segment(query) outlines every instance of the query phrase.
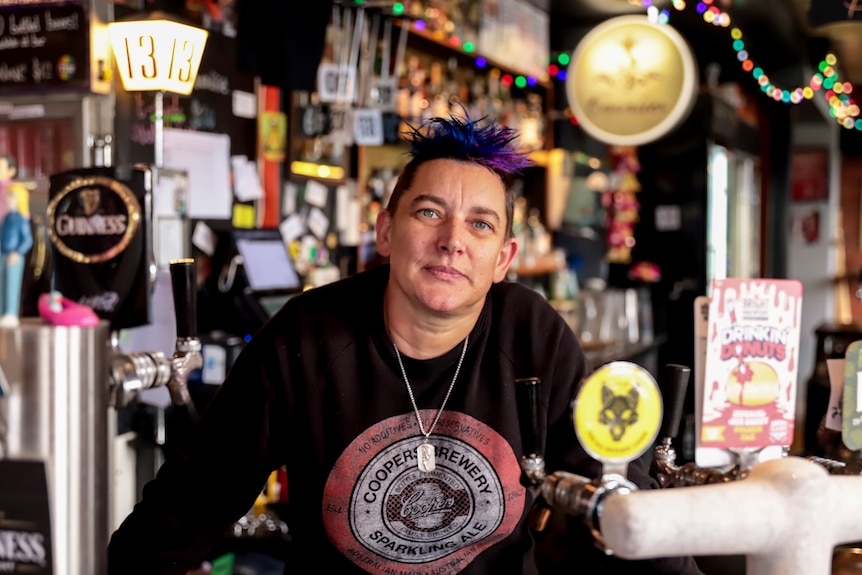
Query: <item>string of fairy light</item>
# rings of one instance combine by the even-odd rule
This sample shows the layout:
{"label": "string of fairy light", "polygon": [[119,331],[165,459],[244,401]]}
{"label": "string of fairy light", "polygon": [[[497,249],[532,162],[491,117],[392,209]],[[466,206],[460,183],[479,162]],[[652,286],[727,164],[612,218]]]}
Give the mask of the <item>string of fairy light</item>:
{"label": "string of fairy light", "polygon": [[[808,84],[790,89],[783,89],[772,82],[766,72],[754,62],[747,50],[742,31],[737,27],[733,26],[730,14],[715,5],[715,0],[702,0],[694,4],[695,11],[702,16],[704,22],[716,26],[729,29],[733,49],[743,71],[748,72],[757,83],[764,94],[777,102],[796,104],[812,99],[816,93],[821,92],[829,106],[829,113],[844,128],[862,131],[862,118],[860,118],[860,108],[852,97],[853,86],[850,82],[841,80],[837,68],[837,58],[832,52],[825,56],[809,79]],[[553,57],[548,68],[549,75],[560,81],[566,81],[566,68],[570,62],[570,53],[564,52]],[[670,20],[670,12],[664,9],[660,10],[652,4],[652,0],[642,0],[650,21],[666,25]],[[685,0],[673,0],[672,5],[678,12],[687,8]],[[577,119],[567,111],[573,123],[577,123]]]}
{"label": "string of fairy light", "polygon": [[[831,53],[826,55],[810,78],[807,85],[790,89],[782,88],[772,82],[767,73],[755,63],[747,49],[742,30],[732,24],[731,15],[717,6],[714,0],[701,0],[692,4],[705,23],[729,29],[732,47],[743,71],[749,73],[765,95],[777,102],[796,104],[812,99],[816,93],[821,92],[829,106],[830,115],[844,128],[862,131],[862,110],[852,97],[853,86],[850,82],[841,80],[837,67],[837,57]],[[534,75],[521,75],[503,72],[491,65],[489,73],[506,86],[514,86],[521,89],[538,85],[539,81]],[[550,78],[565,82],[571,55],[565,51],[552,56],[547,71]],[[656,7],[651,0],[642,0],[641,4],[645,8],[649,19],[657,24],[668,24],[671,16],[669,10]],[[472,42],[463,40],[450,30],[448,35],[439,30],[440,36],[448,36],[445,40],[452,48],[461,50],[470,56],[475,54],[475,46]],[[397,17],[405,15],[405,4],[397,1],[392,7],[393,15]],[[423,33],[428,27],[424,19],[412,20],[412,28]],[[686,0],[672,0],[672,7],[679,12],[688,8]],[[480,68],[490,67],[485,57],[477,56],[474,64]],[[565,112],[573,123],[578,122],[569,109]],[[356,5],[366,4],[368,0],[354,0]]]}

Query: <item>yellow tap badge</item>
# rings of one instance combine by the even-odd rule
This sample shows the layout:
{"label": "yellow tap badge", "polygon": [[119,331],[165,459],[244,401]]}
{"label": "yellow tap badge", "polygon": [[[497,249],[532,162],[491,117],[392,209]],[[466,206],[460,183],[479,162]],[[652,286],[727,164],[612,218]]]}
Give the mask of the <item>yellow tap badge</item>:
{"label": "yellow tap badge", "polygon": [[654,379],[644,368],[629,362],[613,362],[601,367],[584,381],[576,397],[574,407],[574,424],[577,435],[586,452],[601,462],[626,462],[637,458],[653,445],[660,426],[663,408],[660,391]]}

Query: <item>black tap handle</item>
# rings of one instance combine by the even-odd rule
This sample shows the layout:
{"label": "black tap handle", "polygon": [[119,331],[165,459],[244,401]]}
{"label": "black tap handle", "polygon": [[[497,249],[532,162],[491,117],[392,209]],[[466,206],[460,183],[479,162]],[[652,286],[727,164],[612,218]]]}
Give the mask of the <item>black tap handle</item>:
{"label": "black tap handle", "polygon": [[178,338],[192,338],[197,337],[196,296],[196,274],[195,261],[192,257],[170,261],[170,268]]}
{"label": "black tap handle", "polygon": [[519,419],[522,432],[523,456],[540,455],[538,442],[539,432],[538,393],[537,389],[540,379],[536,377],[515,379]]}
{"label": "black tap handle", "polygon": [[681,419],[687,385],[690,377],[691,369],[685,366],[676,364],[667,364],[662,371],[659,384],[664,402],[664,415],[659,433],[659,438],[676,437]]}

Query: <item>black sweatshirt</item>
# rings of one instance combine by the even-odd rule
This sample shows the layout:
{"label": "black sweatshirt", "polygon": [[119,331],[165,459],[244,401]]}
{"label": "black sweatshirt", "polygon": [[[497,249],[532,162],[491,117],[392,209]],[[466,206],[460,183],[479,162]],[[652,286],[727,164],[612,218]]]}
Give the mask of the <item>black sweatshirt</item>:
{"label": "black sweatshirt", "polygon": [[[436,470],[427,474],[417,468],[416,447],[424,440],[383,319],[383,296],[388,278],[388,266],[382,266],[296,296],[259,331],[243,351],[203,415],[193,439],[167,461],[144,490],[142,500],[112,537],[109,549],[109,574],[181,574],[198,565],[231,524],[249,510],[272,471],[286,465],[289,482],[289,526],[294,557],[284,571],[311,565],[317,572],[445,575],[453,573],[538,574],[540,564],[551,565],[550,557],[535,554],[536,540],[526,521],[538,493],[524,482],[519,464],[522,452],[515,379],[539,377],[540,443],[549,472],[562,469],[595,478],[601,469],[579,446],[572,423],[572,399],[588,368],[576,337],[556,311],[539,295],[517,283],[494,284],[471,334],[463,364],[446,406],[429,438],[436,449]],[[596,550],[589,533],[576,518],[563,541],[556,567],[569,573],[633,573],[700,574],[691,558],[629,562],[611,558]],[[430,427],[449,389],[463,346],[458,345],[443,356],[426,361],[401,356],[426,432]],[[655,487],[641,461],[630,465],[629,478],[644,488]]]}

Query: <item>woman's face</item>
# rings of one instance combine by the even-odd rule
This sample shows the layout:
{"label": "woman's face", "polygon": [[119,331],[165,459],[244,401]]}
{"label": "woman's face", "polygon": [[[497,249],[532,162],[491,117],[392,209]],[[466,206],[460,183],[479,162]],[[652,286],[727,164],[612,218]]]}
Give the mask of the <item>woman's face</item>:
{"label": "woman's face", "polygon": [[419,312],[458,315],[480,311],[491,285],[504,279],[517,251],[517,243],[507,236],[505,188],[498,175],[483,166],[449,159],[438,159],[419,166],[410,187],[401,198],[394,214],[382,209],[377,219],[377,247],[381,255],[389,257],[391,267],[388,294],[399,305],[407,305]]}

